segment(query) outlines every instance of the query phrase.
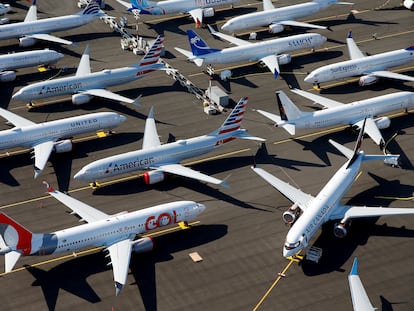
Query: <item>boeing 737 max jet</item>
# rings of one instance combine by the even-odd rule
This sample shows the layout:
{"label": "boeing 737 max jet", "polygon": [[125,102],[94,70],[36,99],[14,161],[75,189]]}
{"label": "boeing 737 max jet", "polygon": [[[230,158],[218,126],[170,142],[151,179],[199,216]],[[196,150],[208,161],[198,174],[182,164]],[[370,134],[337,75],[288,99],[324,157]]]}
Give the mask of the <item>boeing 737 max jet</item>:
{"label": "boeing 737 max jet", "polygon": [[354,311],[374,311],[378,309],[373,307],[366,292],[364,287],[358,274],[358,260],[355,256],[353,263],[351,271],[348,277],[349,288],[350,288],[352,302]]}
{"label": "boeing 737 max jet", "polygon": [[16,126],[12,129],[0,131],[0,150],[8,149],[18,147],[28,147],[33,148],[35,161],[34,165],[35,173],[35,178],[42,172],[47,162],[52,151],[59,153],[72,151],[72,142],[69,138],[75,135],[108,129],[113,129],[125,120],[125,117],[113,112],[102,112],[89,114],[51,121],[37,124],[29,120],[15,114],[7,110],[0,108],[0,116],[6,119]]}
{"label": "boeing 737 max jet", "polygon": [[37,17],[37,11],[36,0],[34,0],[32,5],[29,9],[24,21],[0,26],[0,40],[15,38],[19,38],[21,48],[34,45],[37,40],[49,41],[62,44],[72,44],[73,42],[51,35],[49,33],[75,28],[86,24],[93,21],[98,18],[105,15],[105,14],[100,8],[96,1],[91,1],[83,11],[75,14],[38,20]]}
{"label": "boeing 737 max jet", "polygon": [[334,235],[340,238],[346,236],[351,218],[388,216],[399,215],[414,214],[414,208],[390,208],[359,206],[342,205],[341,200],[353,184],[360,170],[361,164],[368,161],[398,158],[398,155],[367,155],[360,149],[364,131],[364,125],[363,123],[354,151],[329,139],[329,142],[349,159],[335,174],[328,182],[316,197],[306,193],[281,180],[262,169],[257,167],[252,167],[253,171],[279,191],[293,203],[290,209],[283,213],[283,218],[286,223],[291,224],[283,249],[283,257],[289,257],[294,256],[306,248],[318,230],[325,222],[333,220],[340,220],[334,226]]}
{"label": "boeing 737 max jet", "polygon": [[85,224],[50,233],[33,233],[3,213],[0,213],[0,254],[5,254],[5,271],[10,273],[20,256],[47,255],[69,252],[73,252],[83,249],[104,246],[110,257],[117,297],[126,283],[128,274],[131,252],[140,253],[152,250],[153,244],[151,237],[140,237],[143,233],[160,227],[193,220],[205,209],[204,205],[191,201],[178,201],[159,205],[132,212],[123,212],[113,215],[109,215],[48,186],[48,194],[54,197],[78,215],[88,224]]}
{"label": "boeing 737 max jet", "polygon": [[89,52],[89,48],[87,47],[81,59],[75,76],[59,78],[35,83],[22,88],[11,97],[13,99],[29,101],[58,96],[72,94],[72,104],[79,105],[87,103],[94,97],[98,97],[139,105],[138,100],[134,100],[114,93],[106,89],[108,87],[127,83],[139,79],[156,70],[164,69],[164,65],[158,62],[161,52],[161,48],[164,41],[164,35],[159,35],[149,50],[139,62],[131,66],[113,69],[106,69],[95,73],[91,73]]}
{"label": "boeing 737 max jet", "polygon": [[209,183],[227,186],[225,180],[220,180],[179,164],[183,160],[203,154],[211,151],[234,139],[239,138],[260,141],[264,141],[264,139],[249,135],[245,130],[241,128],[241,123],[247,104],[247,98],[242,98],[221,126],[217,130],[205,135],[161,145],[153,116],[153,108],[150,112],[146,121],[142,149],[101,159],[93,162],[83,167],[74,177],[77,180],[93,181],[95,186],[97,180],[140,170],[151,170],[144,173],[144,182],[147,184],[152,184],[163,181],[165,177],[165,173],[169,173],[203,181]]}

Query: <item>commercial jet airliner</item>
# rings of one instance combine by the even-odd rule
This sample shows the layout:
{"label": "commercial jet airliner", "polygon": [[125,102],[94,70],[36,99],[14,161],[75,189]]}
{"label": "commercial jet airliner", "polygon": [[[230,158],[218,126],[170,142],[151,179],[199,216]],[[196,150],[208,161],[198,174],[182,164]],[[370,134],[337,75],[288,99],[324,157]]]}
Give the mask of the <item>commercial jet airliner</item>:
{"label": "commercial jet airliner", "polygon": [[287,96],[283,91],[276,91],[276,97],[280,115],[273,114],[259,109],[256,111],[273,121],[277,127],[282,127],[292,135],[295,135],[296,128],[303,129],[315,129],[343,125],[350,125],[357,128],[361,128],[362,123],[366,120],[365,129],[365,133],[373,139],[376,144],[382,147],[385,142],[379,130],[389,127],[391,122],[389,117],[379,115],[390,112],[400,110],[406,111],[414,107],[414,92],[397,92],[350,103],[346,104],[298,89],[292,89],[291,91],[322,105],[325,109],[309,112],[300,110]]}
{"label": "commercial jet airliner", "polygon": [[68,195],[54,189],[46,184],[48,188],[48,193],[81,217],[87,224],[72,227],[50,233],[33,233],[5,214],[0,212],[0,254],[5,255],[5,271],[10,273],[21,256],[49,255],[77,251],[83,249],[103,246],[109,254],[113,271],[116,293],[117,297],[127,281],[131,252],[140,253],[152,250],[153,244],[151,237],[141,237],[143,233],[165,226],[180,223],[184,225],[195,218],[206,209],[204,205],[191,201],[179,201],[162,204],[132,212],[123,212],[113,215],[109,215],[90,206]]}
{"label": "commercial jet airliner", "polygon": [[16,72],[13,70],[17,69],[34,66],[41,65],[47,65],[47,66],[56,64],[59,59],[63,58],[64,55],[53,50],[46,49],[42,50],[38,50],[22,52],[12,53],[0,56],[0,82],[8,82],[16,80]]}
{"label": "commercial jet airliner", "polygon": [[125,117],[113,112],[104,112],[94,113],[41,123],[37,124],[29,120],[15,114],[7,110],[0,108],[0,116],[6,119],[15,126],[12,129],[0,131],[0,150],[8,149],[18,147],[28,147],[33,148],[35,161],[34,165],[35,175],[36,179],[44,169],[47,162],[52,151],[59,153],[68,152],[72,150],[72,142],[70,138],[80,134],[97,131],[111,130],[127,119]]}
{"label": "commercial jet airliner", "polygon": [[360,171],[361,164],[368,161],[392,159],[396,161],[400,155],[370,155],[366,154],[360,149],[362,142],[365,124],[363,124],[356,144],[354,150],[348,148],[331,140],[328,141],[343,154],[349,159],[333,176],[319,193],[316,197],[315,197],[300,190],[272,175],[261,168],[255,167],[251,169],[275,188],[283,195],[290,200],[293,204],[287,211],[283,213],[283,220],[291,226],[287,234],[283,250],[283,257],[294,257],[302,251],[306,249],[314,236],[321,226],[326,222],[333,220],[340,220],[334,226],[334,235],[339,238],[345,237],[350,224],[350,220],[354,218],[367,217],[375,217],[414,214],[414,208],[390,208],[342,205],[341,201],[343,197],[351,187]]}
{"label": "commercial jet airliner", "polygon": [[75,14],[38,20],[37,17],[37,11],[36,0],[34,0],[32,5],[29,9],[24,21],[0,26],[0,40],[15,38],[19,38],[19,45],[22,47],[26,47],[34,45],[39,40],[48,41],[63,44],[72,44],[74,42],[50,35],[50,33],[75,28],[91,22],[100,17],[105,15],[105,12],[101,11],[97,1],[91,1],[83,11]]}
{"label": "commercial jet airliner", "polygon": [[137,63],[127,67],[112,69],[106,69],[92,74],[90,66],[89,48],[87,47],[81,59],[75,76],[59,78],[35,83],[22,88],[12,96],[12,99],[29,101],[58,96],[72,94],[72,104],[79,105],[87,103],[94,97],[97,97],[139,105],[138,99],[131,99],[112,92],[106,89],[108,87],[127,83],[139,79],[156,70],[164,69],[164,65],[158,62],[160,57],[162,47],[164,40],[164,35],[159,35],[149,50],[141,60]]}
{"label": "commercial jet airliner", "polygon": [[347,39],[347,45],[349,54],[351,59],[349,60],[336,63],[320,67],[316,69],[304,78],[304,82],[312,83],[320,87],[320,83],[356,76],[361,76],[359,80],[359,85],[364,86],[374,84],[381,78],[394,79],[414,82],[414,77],[389,71],[387,69],[405,64],[414,60],[414,45],[406,48],[369,56],[365,56],[356,44],[352,36],[352,31],[349,31]]}
{"label": "commercial jet airliner", "polygon": [[213,64],[224,64],[245,61],[255,61],[264,63],[273,74],[276,80],[280,72],[279,65],[287,64],[291,62],[291,56],[285,53],[305,49],[314,49],[326,42],[327,38],[319,34],[313,33],[296,35],[292,36],[253,43],[228,35],[216,31],[208,25],[210,30],[213,35],[219,37],[236,45],[237,46],[223,49],[224,50],[210,48],[193,30],[187,30],[187,34],[192,52],[181,48],[175,47],[176,50],[187,57],[189,61],[194,62],[199,68],[204,64],[210,65]]}
{"label": "commercial jet airliner", "polygon": [[224,122],[217,130],[205,135],[169,143],[162,145],[157,132],[152,107],[146,121],[142,149],[109,157],[95,161],[83,167],[74,177],[75,179],[93,182],[92,187],[97,187],[97,180],[141,170],[151,170],[144,173],[144,182],[147,184],[153,184],[164,180],[166,173],[177,175],[227,187],[226,180],[220,180],[179,164],[183,160],[209,152],[236,138],[254,140],[262,142],[264,139],[249,135],[246,130],[241,128],[241,122],[246,109],[248,99],[244,97],[238,103]]}
{"label": "commercial jet airliner", "polygon": [[250,13],[233,17],[220,27],[221,29],[232,33],[242,30],[255,28],[264,26],[268,26],[269,33],[278,33],[283,31],[286,26],[290,26],[321,29],[327,29],[327,27],[303,22],[296,21],[296,19],[312,15],[317,13],[325,9],[334,4],[345,4],[352,5],[352,3],[346,2],[341,2],[337,0],[316,0],[309,2],[278,8],[275,8],[271,0],[263,0],[263,11]]}

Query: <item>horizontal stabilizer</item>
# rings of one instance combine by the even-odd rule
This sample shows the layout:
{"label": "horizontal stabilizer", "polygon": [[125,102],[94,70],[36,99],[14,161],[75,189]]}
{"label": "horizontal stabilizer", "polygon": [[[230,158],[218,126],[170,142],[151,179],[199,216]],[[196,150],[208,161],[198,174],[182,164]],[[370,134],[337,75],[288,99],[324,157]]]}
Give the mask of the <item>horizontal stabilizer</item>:
{"label": "horizontal stabilizer", "polygon": [[372,75],[374,75],[378,77],[386,78],[399,80],[406,81],[414,82],[414,77],[402,74],[392,72],[388,71],[376,71],[369,73]]}
{"label": "horizontal stabilizer", "polygon": [[237,131],[236,135],[234,135],[235,137],[248,140],[252,140],[257,141],[264,142],[267,140],[259,137],[253,136],[247,133],[245,130],[241,129]]}
{"label": "horizontal stabilizer", "polygon": [[71,41],[67,40],[48,34],[31,34],[31,35],[24,36],[27,37],[33,38],[39,40],[48,41],[56,43],[68,45],[72,45],[74,43]]}
{"label": "horizontal stabilizer", "polygon": [[14,267],[21,255],[21,253],[16,251],[11,251],[5,254],[5,272],[7,273],[12,271]]}
{"label": "horizontal stabilizer", "polygon": [[330,143],[339,151],[346,157],[349,159],[351,159],[353,155],[353,150],[349,149],[349,148],[342,145],[330,139],[329,138],[329,143]]}

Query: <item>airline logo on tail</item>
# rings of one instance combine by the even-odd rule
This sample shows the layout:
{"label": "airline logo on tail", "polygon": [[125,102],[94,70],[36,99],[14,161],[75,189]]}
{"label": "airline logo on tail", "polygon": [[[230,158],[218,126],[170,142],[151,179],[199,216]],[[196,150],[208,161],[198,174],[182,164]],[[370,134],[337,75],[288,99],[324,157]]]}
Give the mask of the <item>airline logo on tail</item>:
{"label": "airline logo on tail", "polygon": [[27,255],[31,253],[32,233],[9,217],[3,213],[0,213],[0,234],[3,238],[6,245],[15,249],[22,252],[22,254]]}
{"label": "airline logo on tail", "polygon": [[159,6],[155,5],[157,4],[151,1],[147,2],[146,0],[132,0],[131,2],[132,8],[128,9],[129,11],[138,9],[140,14],[157,15],[165,15],[166,13],[164,9]]}
{"label": "airline logo on tail", "polygon": [[[150,49],[141,60],[139,63],[139,66],[146,66],[154,64],[158,62],[161,55],[162,46],[164,42],[165,36],[162,34],[157,37],[155,42],[153,44]],[[136,75],[142,75],[147,73],[154,70],[152,69],[148,70],[139,71]]]}
{"label": "airline logo on tail", "polygon": [[93,0],[86,6],[86,8],[82,11],[82,15],[92,15],[97,14],[101,12],[100,7],[97,1]]}
{"label": "airline logo on tail", "polygon": [[202,39],[192,30],[187,30],[187,33],[189,41],[193,55],[198,56],[207,54],[220,51],[219,49],[213,49],[208,46],[206,42]]}
{"label": "airline logo on tail", "polygon": [[[233,133],[237,131],[241,128],[241,124],[245,110],[248,101],[248,97],[243,97],[238,103],[232,111],[231,113],[219,129],[218,131],[218,135]],[[231,136],[224,139],[221,139],[216,142],[216,146],[230,141],[235,139],[236,138]]]}

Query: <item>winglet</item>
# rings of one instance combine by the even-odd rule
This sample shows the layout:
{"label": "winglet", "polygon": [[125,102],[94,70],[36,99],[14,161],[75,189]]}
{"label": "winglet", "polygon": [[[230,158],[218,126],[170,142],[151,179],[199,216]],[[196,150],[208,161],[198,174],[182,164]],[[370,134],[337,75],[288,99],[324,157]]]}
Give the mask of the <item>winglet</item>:
{"label": "winglet", "polygon": [[47,181],[42,181],[42,182],[45,186],[47,188],[47,192],[50,193],[55,191],[55,190],[52,186],[51,187]]}
{"label": "winglet", "polygon": [[120,284],[122,283],[116,282],[115,281],[116,295],[117,296],[119,296],[120,293],[124,286],[125,285]]}
{"label": "winglet", "polygon": [[348,38],[352,38],[352,29],[350,29],[348,33],[347,39]]}
{"label": "winglet", "polygon": [[207,25],[210,32],[211,33],[213,34],[217,32],[213,27],[208,24]]}
{"label": "winglet", "polygon": [[351,275],[358,275],[358,261],[357,257],[355,257],[353,263],[352,268],[350,274]]}
{"label": "winglet", "polygon": [[139,100],[141,100],[139,99],[143,96],[142,95],[141,93],[140,95],[136,97],[132,103],[134,105],[138,107],[142,107],[142,105]]}
{"label": "winglet", "polygon": [[277,79],[279,75],[279,71],[278,73],[277,68],[275,68],[274,71],[274,79]]}
{"label": "winglet", "polygon": [[227,182],[227,181],[231,175],[230,173],[228,176],[223,179],[219,185],[225,188],[229,189],[230,187],[228,183]]}

